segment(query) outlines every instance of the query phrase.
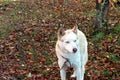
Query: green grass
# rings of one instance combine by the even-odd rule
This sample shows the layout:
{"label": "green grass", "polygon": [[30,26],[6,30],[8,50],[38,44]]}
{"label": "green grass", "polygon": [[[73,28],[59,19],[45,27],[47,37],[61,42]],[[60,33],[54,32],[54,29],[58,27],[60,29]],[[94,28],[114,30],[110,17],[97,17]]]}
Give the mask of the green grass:
{"label": "green grass", "polygon": [[94,34],[94,40],[102,40],[104,37],[104,33],[102,32],[98,32],[98,34],[97,32],[95,36]]}
{"label": "green grass", "polygon": [[120,33],[120,24],[118,24],[113,28],[114,32],[119,33],[118,35],[120,35],[119,31]]}
{"label": "green grass", "polygon": [[107,71],[107,69],[103,69],[103,73],[104,71],[103,75],[105,76],[109,76],[110,72]]}
{"label": "green grass", "polygon": [[113,54],[109,56],[110,61],[112,61],[116,63],[119,62],[120,58],[119,60],[119,54]]}

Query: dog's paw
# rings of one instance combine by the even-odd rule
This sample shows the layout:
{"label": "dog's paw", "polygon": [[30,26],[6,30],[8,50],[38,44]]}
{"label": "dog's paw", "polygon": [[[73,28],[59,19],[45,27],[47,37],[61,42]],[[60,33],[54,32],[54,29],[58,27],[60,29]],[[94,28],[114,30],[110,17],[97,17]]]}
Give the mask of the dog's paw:
{"label": "dog's paw", "polygon": [[76,76],[77,75],[73,74],[72,73],[71,78],[75,78]]}

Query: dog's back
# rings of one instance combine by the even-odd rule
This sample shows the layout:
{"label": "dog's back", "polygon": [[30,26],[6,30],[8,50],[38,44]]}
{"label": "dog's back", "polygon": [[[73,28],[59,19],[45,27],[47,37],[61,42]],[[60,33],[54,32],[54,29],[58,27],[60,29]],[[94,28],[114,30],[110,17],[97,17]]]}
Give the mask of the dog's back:
{"label": "dog's back", "polygon": [[87,63],[88,59],[88,54],[87,47],[88,45],[86,37],[84,34],[84,33],[79,30],[78,29],[78,34],[77,34],[79,39],[80,51],[81,54],[84,55],[84,65]]}

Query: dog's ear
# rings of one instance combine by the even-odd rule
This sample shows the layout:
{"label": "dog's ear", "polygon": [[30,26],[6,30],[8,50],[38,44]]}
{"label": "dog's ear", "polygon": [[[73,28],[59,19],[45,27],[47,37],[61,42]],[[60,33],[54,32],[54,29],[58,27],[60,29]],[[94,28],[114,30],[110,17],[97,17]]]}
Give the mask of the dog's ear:
{"label": "dog's ear", "polygon": [[76,33],[77,33],[78,26],[76,24],[72,29],[73,32]]}
{"label": "dog's ear", "polygon": [[62,27],[60,27],[58,31],[58,39],[60,39],[65,33],[65,29]]}

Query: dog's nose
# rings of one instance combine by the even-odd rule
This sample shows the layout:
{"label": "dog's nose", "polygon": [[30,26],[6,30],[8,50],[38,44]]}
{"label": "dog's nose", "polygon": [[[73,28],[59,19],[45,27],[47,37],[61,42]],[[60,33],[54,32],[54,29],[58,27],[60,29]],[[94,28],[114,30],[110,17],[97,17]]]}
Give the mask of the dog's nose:
{"label": "dog's nose", "polygon": [[73,48],[73,49],[74,54],[77,50],[77,48]]}

